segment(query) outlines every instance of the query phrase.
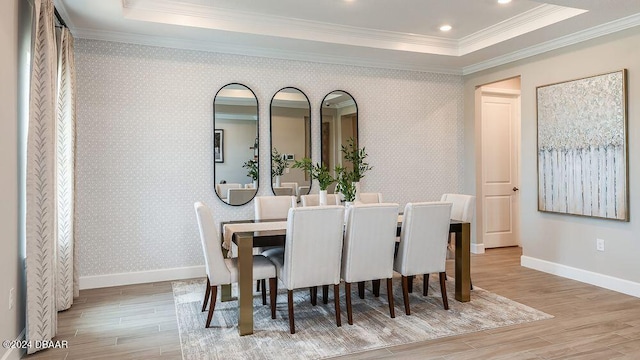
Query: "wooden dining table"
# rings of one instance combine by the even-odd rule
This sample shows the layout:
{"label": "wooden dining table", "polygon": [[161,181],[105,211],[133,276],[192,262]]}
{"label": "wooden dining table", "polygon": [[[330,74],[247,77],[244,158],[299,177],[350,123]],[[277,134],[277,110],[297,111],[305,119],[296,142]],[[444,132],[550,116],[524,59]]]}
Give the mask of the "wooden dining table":
{"label": "wooden dining table", "polygon": [[[286,238],[286,226],[282,229],[254,231],[234,232],[232,240],[238,248],[238,330],[240,335],[249,335],[253,333],[253,247],[283,246]],[[470,277],[470,223],[454,220],[450,220],[450,233],[455,234],[455,300],[462,302],[470,301],[471,282]],[[231,296],[231,285],[223,285],[221,291],[221,301],[236,300]],[[225,225],[234,224],[249,224],[259,222],[254,220],[236,220],[221,223],[221,235],[225,230]],[[398,223],[398,235],[402,224],[400,215]],[[283,221],[283,219],[266,221]],[[227,250],[223,249],[225,256]]]}

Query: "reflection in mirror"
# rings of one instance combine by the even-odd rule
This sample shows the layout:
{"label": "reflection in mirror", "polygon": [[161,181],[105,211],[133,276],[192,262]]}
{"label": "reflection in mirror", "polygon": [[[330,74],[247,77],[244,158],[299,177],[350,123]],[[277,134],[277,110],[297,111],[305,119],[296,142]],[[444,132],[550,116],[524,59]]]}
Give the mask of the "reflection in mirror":
{"label": "reflection in mirror", "polygon": [[[296,160],[311,156],[310,102],[304,93],[298,89],[291,87],[280,89],[271,100],[271,138],[272,160],[272,189],[275,195],[283,195],[288,194],[296,196],[299,200],[301,195],[308,195],[311,185],[311,179],[308,174],[301,169],[291,167]],[[282,171],[279,170],[278,163],[284,165]],[[282,175],[277,175],[280,171]]]}
{"label": "reflection in mirror", "polygon": [[231,205],[243,205],[252,200],[257,191],[258,177],[258,105],[256,96],[248,87],[235,83],[223,86],[217,93],[214,99],[214,135],[213,139],[214,165],[214,176],[215,190],[218,197],[224,202]]}
{"label": "reflection in mirror", "polygon": [[[358,111],[356,102],[350,94],[344,91],[337,90],[326,95],[321,104],[321,161],[331,172],[334,177],[336,176],[334,169],[338,165],[344,166],[350,170],[353,166],[349,163],[343,163],[343,159],[341,147],[347,145],[349,139],[353,137],[355,146],[358,147]],[[327,189],[329,193],[335,193],[335,183]]]}

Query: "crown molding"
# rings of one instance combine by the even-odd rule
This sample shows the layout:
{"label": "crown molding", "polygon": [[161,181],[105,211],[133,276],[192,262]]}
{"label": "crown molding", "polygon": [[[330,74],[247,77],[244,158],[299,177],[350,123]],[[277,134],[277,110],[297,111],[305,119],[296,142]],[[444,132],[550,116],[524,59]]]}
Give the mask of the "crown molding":
{"label": "crown molding", "polygon": [[459,51],[458,41],[439,37],[363,28],[299,19],[241,11],[216,8],[204,5],[181,3],[170,0],[123,1],[123,15],[125,19],[183,26],[187,24],[192,27],[288,38],[367,47],[442,55],[457,56]]}
{"label": "crown molding", "polygon": [[581,14],[587,12],[587,10],[566,7],[548,4],[544,4],[499,23],[491,26],[480,31],[460,39],[459,44],[459,55],[461,56],[496,44],[510,39],[539,29]]}
{"label": "crown molding", "polygon": [[462,74],[467,75],[484,70],[513,62],[575,44],[638,26],[640,26],[640,13],[603,24],[552,40],[514,52],[488,60],[477,63],[469,66],[463,67]]}
{"label": "crown molding", "polygon": [[374,68],[396,70],[438,73],[456,75],[462,75],[461,68],[432,66],[426,64],[419,65],[365,58],[356,58],[344,56],[338,56],[307,52],[264,48],[208,41],[201,41],[176,38],[118,32],[98,31],[93,29],[77,28],[72,31],[76,38],[124,43],[189,50],[212,52],[236,55],[240,55],[309,62]]}

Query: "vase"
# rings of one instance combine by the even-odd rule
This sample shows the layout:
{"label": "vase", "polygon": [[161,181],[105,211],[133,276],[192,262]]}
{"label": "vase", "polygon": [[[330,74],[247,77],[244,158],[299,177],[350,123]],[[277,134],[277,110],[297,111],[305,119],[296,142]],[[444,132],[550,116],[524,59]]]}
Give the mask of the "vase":
{"label": "vase", "polygon": [[320,190],[319,195],[319,205],[322,206],[326,206],[327,204],[327,190]]}
{"label": "vase", "polygon": [[275,178],[275,185],[273,186],[277,187],[281,187],[281,177],[278,175],[276,175]]}
{"label": "vase", "polygon": [[344,219],[344,224],[347,224],[349,216],[350,210],[354,203],[350,201],[345,201],[344,206],[345,206]]}
{"label": "vase", "polygon": [[253,188],[256,189],[258,188],[258,182],[259,181],[255,180],[253,182]]}
{"label": "vase", "polygon": [[360,191],[361,193],[360,187],[360,183],[358,182],[353,182],[353,185],[355,189],[355,195],[354,202],[360,202]]}

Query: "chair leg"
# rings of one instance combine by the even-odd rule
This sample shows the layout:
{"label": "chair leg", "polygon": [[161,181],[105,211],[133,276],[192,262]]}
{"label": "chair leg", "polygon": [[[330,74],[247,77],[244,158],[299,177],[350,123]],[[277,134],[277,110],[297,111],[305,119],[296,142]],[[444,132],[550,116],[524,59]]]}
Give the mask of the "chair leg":
{"label": "chair leg", "polygon": [[317,286],[314,286],[309,288],[310,292],[310,296],[311,304],[314,306],[318,305],[317,304]]}
{"label": "chair leg", "polygon": [[288,312],[289,320],[290,332],[291,334],[295,334],[294,314],[293,305],[293,292],[292,290],[288,290]]}
{"label": "chair leg", "polygon": [[378,280],[372,280],[372,283],[373,293],[375,297],[379,297],[380,291],[380,279],[376,279]]}
{"label": "chair leg", "polygon": [[423,296],[427,296],[428,295],[429,279],[429,274],[423,274]]}
{"label": "chair leg", "polygon": [[266,283],[265,279],[261,279],[263,280],[260,280],[261,285],[262,289],[261,288],[262,297],[262,301],[263,305],[265,305],[267,304],[266,299]]}
{"label": "chair leg", "polygon": [[405,311],[406,315],[410,315],[409,296],[408,297],[409,291],[409,283],[408,278],[410,278],[406,276],[402,276],[402,284],[403,296]]}
{"label": "chair leg", "polygon": [[270,299],[271,311],[271,315],[272,319],[276,319],[276,309],[277,287],[277,278],[270,278],[269,281]]}
{"label": "chair leg", "polygon": [[389,307],[390,315],[391,318],[395,318],[394,301],[393,295],[392,278],[388,278],[387,281],[387,290]]}
{"label": "chair leg", "polygon": [[[473,285],[471,279],[470,280],[470,290],[473,290]],[[446,274],[445,275],[446,277]]]}
{"label": "chair leg", "polygon": [[256,283],[256,292],[260,291],[261,287],[261,285],[260,287],[261,283],[260,280],[257,280]]}
{"label": "chair leg", "polygon": [[408,276],[408,293],[413,293],[413,288],[414,276]]}
{"label": "chair leg", "polygon": [[363,299],[365,298],[365,292],[364,294],[365,289],[365,285],[364,281],[360,281],[362,282],[358,282],[358,293],[360,298]]}
{"label": "chair leg", "polygon": [[336,321],[337,327],[341,327],[341,320],[340,305],[339,284],[334,284],[334,297],[336,316]]}
{"label": "chair leg", "polygon": [[446,291],[446,286],[445,279],[446,275],[444,272],[440,272],[442,273],[439,273],[440,285],[444,309],[447,310],[449,309],[448,301]]}
{"label": "chair leg", "polygon": [[351,294],[351,283],[345,282],[345,294],[347,310],[348,319],[348,323],[349,325],[353,325],[352,311]]}
{"label": "chair leg", "polygon": [[211,289],[211,293],[209,309],[208,315],[207,317],[206,328],[209,328],[213,315],[215,307],[217,296],[217,286],[211,286],[210,289]]}
{"label": "chair leg", "polygon": [[328,291],[329,287],[328,285],[324,285],[322,286],[323,296],[323,304],[328,304]]}
{"label": "chair leg", "polygon": [[207,302],[209,301],[210,292],[211,290],[210,281],[207,275],[207,281],[205,295],[204,300],[202,306],[202,311],[203,313],[206,309]]}

